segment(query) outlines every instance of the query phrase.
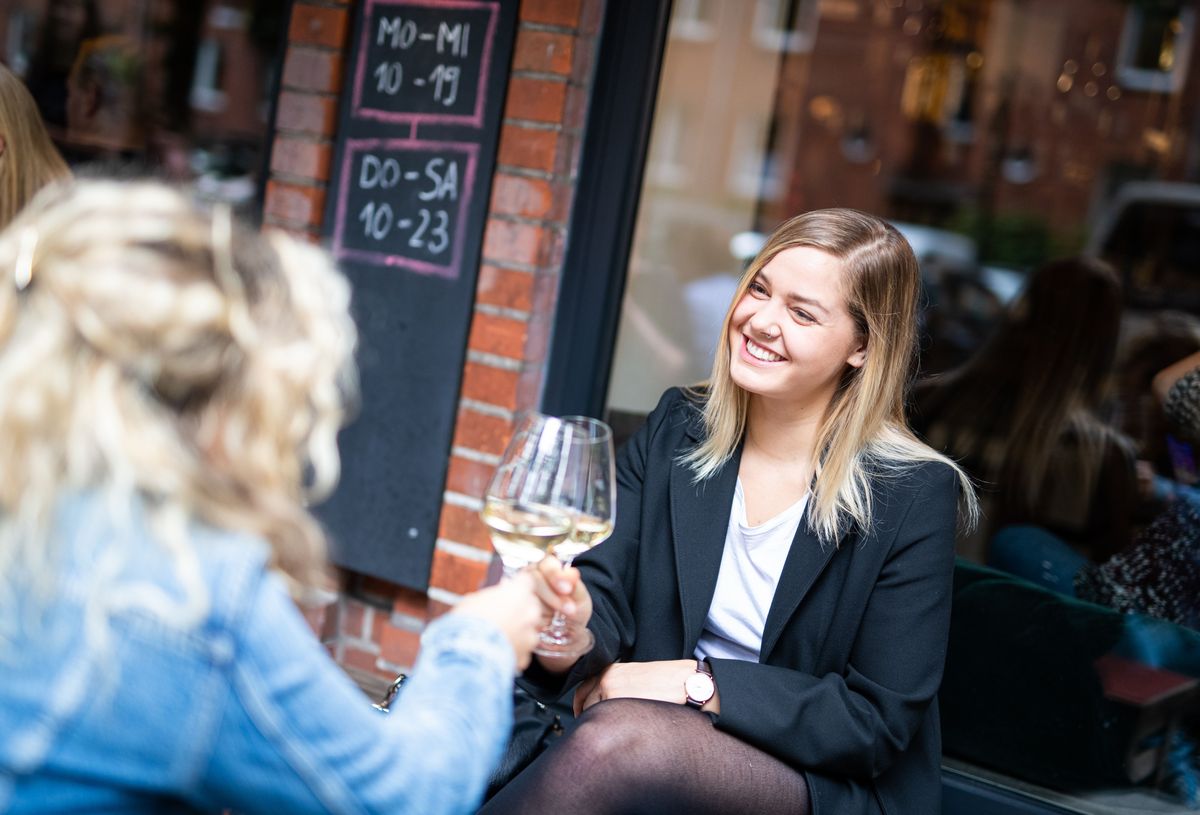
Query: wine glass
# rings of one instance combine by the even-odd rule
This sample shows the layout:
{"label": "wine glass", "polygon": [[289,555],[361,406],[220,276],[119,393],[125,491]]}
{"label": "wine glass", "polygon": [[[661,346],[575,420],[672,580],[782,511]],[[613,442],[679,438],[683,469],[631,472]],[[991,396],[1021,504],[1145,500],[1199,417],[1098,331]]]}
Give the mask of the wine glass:
{"label": "wine glass", "polygon": [[[571,531],[565,539],[551,545],[550,551],[567,568],[576,557],[608,538],[612,533],[615,516],[615,479],[612,432],[606,423],[588,417],[573,416],[563,418],[562,422],[573,430],[572,447],[581,451],[568,457],[573,467],[568,469],[563,492],[559,494],[560,505],[567,509],[571,518]],[[569,621],[560,611],[541,633],[540,642],[534,653],[544,656],[573,657],[588,652],[594,646],[594,637],[585,626]]]}
{"label": "wine glass", "polygon": [[501,560],[505,577],[511,578],[519,570],[540,561],[550,548],[566,540],[572,529],[572,517],[567,508],[567,496],[578,490],[573,484],[580,465],[575,459],[583,454],[583,448],[574,443],[577,431],[561,419],[530,412],[523,416],[486,490],[481,516],[489,531],[492,543]]}

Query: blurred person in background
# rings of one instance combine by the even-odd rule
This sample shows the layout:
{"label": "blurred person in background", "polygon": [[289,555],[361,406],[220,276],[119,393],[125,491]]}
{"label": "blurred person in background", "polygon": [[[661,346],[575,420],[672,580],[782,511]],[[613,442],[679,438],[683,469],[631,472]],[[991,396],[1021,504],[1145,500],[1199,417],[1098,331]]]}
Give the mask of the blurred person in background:
{"label": "blurred person in background", "polygon": [[82,43],[101,34],[101,22],[96,0],[50,0],[42,20],[26,79],[42,117],[56,139],[61,136],[67,126],[67,80]]}
{"label": "blurred person in background", "polygon": [[[1053,262],[1036,269],[986,345],[958,370],[920,382],[914,392],[913,427],[935,447],[958,459],[979,482],[985,520],[977,534],[959,541],[960,555],[1011,569],[1010,556],[1039,563],[1042,542],[1059,552],[1058,541],[1073,555],[1049,581],[1068,581],[1083,560],[1098,562],[1128,546],[1138,494],[1132,443],[1098,416],[1116,355],[1122,307],[1120,283],[1114,271],[1100,260],[1078,257]],[[1022,530],[1005,553],[993,552],[995,534],[1006,527]]]}
{"label": "blurred person in background", "polygon": [[312,636],[294,603],[323,576],[325,540],[307,505],[332,489],[340,469],[335,437],[354,383],[348,285],[323,252],[282,235],[240,229],[224,208],[206,216],[165,185],[92,181],[46,189],[0,238],[0,467],[9,474],[0,491],[0,812],[147,812],[178,808],[214,812],[466,812],[475,807],[509,733],[513,672],[527,663],[550,607],[538,601],[529,575],[467,597],[424,631],[419,669],[387,716],[373,709]]}
{"label": "blurred person in background", "polygon": [[88,40],[83,43],[75,60],[67,81],[67,130],[65,139],[73,163],[87,161],[131,162],[140,159],[147,145],[149,118],[145,108],[143,86],[143,60],[136,44],[125,36],[109,35]]}
{"label": "blurred person in background", "polygon": [[34,100],[19,78],[4,66],[0,64],[0,231],[4,228],[41,188],[54,181],[70,177],[68,167],[52,142],[40,117]]}

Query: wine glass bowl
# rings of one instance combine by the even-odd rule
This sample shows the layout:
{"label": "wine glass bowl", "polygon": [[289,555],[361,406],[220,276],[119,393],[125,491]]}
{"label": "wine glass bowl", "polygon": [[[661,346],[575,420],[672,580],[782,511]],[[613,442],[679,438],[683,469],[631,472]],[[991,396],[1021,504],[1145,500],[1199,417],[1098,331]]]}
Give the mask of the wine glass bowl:
{"label": "wine glass bowl", "polygon": [[539,562],[551,548],[566,540],[572,530],[572,516],[563,496],[574,489],[570,482],[579,466],[573,459],[582,453],[575,441],[576,432],[560,419],[531,413],[522,418],[486,490],[481,516],[503,565],[505,577],[511,577],[522,568]]}
{"label": "wine glass bowl", "polygon": [[[574,432],[572,446],[581,452],[570,457],[572,467],[565,482],[560,504],[569,512],[572,524],[568,536],[550,547],[550,552],[567,568],[575,558],[607,539],[612,533],[615,517],[615,472],[611,429],[605,423],[589,417],[571,416],[560,420]],[[535,654],[550,657],[567,657],[578,656],[590,650],[594,644],[594,637],[586,627],[570,621],[559,612],[547,628],[543,630]]]}

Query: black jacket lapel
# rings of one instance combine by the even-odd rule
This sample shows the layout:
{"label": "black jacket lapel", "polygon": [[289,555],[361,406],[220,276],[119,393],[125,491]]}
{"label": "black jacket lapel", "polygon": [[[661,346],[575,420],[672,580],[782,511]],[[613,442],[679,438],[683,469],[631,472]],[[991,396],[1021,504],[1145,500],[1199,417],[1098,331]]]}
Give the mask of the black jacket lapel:
{"label": "black jacket lapel", "polygon": [[[716,474],[702,482],[694,482],[691,467],[677,462],[673,464],[670,475],[670,497],[674,552],[679,582],[680,602],[683,613],[684,653],[691,655],[703,628],[716,586],[739,468],[742,449],[740,443],[732,456]],[[688,436],[692,444],[697,443],[700,437],[699,428],[690,427]]]}
{"label": "black jacket lapel", "polygon": [[[787,557],[765,622],[759,660],[766,661],[792,615],[828,564],[838,547],[830,543],[822,544],[808,525],[812,496],[800,523]],[[843,535],[837,546],[847,546],[847,536]],[[804,647],[813,647],[817,643],[803,643]]]}

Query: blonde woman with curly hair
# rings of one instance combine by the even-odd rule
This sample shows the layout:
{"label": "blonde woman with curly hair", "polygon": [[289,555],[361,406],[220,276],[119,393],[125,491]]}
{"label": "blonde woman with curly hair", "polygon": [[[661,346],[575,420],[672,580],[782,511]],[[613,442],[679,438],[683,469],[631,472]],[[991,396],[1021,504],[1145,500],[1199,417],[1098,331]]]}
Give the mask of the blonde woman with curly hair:
{"label": "blonde woman with curly hair", "polygon": [[163,808],[242,812],[464,812],[473,809],[507,736],[513,672],[526,663],[548,608],[538,601],[528,577],[470,596],[425,631],[419,668],[389,717],[376,713],[313,638],[289,596],[301,595],[321,575],[326,544],[308,505],[329,492],[338,477],[337,432],[353,381],[349,287],[323,252],[276,233],[263,235],[238,227],[224,210],[202,215],[174,190],[152,183],[91,182],[47,189],[0,238],[0,472],[0,708],[0,811],[158,811]]}
{"label": "blonde woman with curly hair", "polygon": [[[969,521],[974,515],[974,496],[963,472],[908,431],[904,412],[905,389],[914,366],[919,279],[913,251],[896,230],[875,216],[838,208],[804,214],[780,226],[745,272],[726,314],[711,377],[703,388],[669,390],[618,458],[619,514],[612,538],[575,562],[581,573],[574,618],[590,625],[597,645],[577,662],[537,657],[525,680],[549,696],[577,682],[574,729],[491,799],[485,812],[880,813],[936,813],[941,793],[937,699],[948,636],[955,534],[960,498]],[[559,582],[553,563],[539,568],[542,578]]]}
{"label": "blonde woman with curly hair", "polygon": [[0,231],[7,225],[38,190],[54,181],[68,178],[70,174],[68,167],[49,137],[34,100],[20,79],[0,63]]}

